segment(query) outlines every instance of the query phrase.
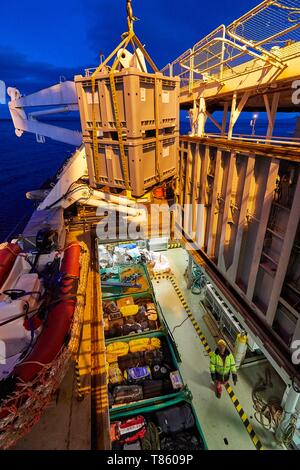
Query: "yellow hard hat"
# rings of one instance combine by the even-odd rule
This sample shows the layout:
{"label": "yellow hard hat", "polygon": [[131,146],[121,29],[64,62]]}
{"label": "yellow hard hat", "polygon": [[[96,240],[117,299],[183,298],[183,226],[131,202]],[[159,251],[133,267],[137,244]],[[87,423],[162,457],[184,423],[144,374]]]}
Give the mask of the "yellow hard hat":
{"label": "yellow hard hat", "polygon": [[222,339],[219,339],[217,344],[219,345],[217,346],[222,346],[227,347],[227,346],[226,342]]}

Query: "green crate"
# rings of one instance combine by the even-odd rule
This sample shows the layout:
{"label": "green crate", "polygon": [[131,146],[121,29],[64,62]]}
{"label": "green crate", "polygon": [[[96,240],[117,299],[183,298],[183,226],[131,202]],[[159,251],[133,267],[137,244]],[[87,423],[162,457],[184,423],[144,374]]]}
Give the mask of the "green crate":
{"label": "green crate", "polygon": [[[135,300],[145,298],[149,298],[155,305],[157,311],[158,319],[158,329],[140,333],[133,334],[126,336],[120,336],[112,338],[106,338],[105,343],[108,344],[115,341],[125,339],[133,339],[138,338],[146,334],[162,332],[162,333],[167,334],[168,329],[163,316],[160,305],[157,302],[153,293],[150,292],[143,293],[131,294],[129,295]],[[115,301],[124,298],[128,297],[128,295],[124,295],[122,296],[118,296],[110,298],[108,300]],[[103,298],[103,301],[107,301],[107,299]]]}
{"label": "green crate", "polygon": [[[130,288],[122,287],[101,286],[102,298],[105,299],[112,299],[113,297],[126,296],[130,296],[135,294],[139,294],[149,292],[153,292],[152,282],[149,275],[148,270],[146,265],[142,263],[132,265],[119,265],[115,267],[110,268],[106,268],[100,269],[100,275],[115,272],[115,276],[108,281],[117,282],[122,282],[122,274],[127,270],[135,268],[136,270],[141,272],[143,276],[146,281],[146,287],[142,287],[141,289],[134,289],[134,291],[130,292]],[[139,284],[139,279],[137,279],[136,283]]]}
{"label": "green crate", "polygon": [[134,409],[121,410],[117,412],[110,412],[110,420],[111,422],[128,419],[133,417],[137,415],[142,415],[146,417],[152,414],[170,407],[179,405],[187,403],[190,405],[195,421],[194,431],[198,438],[202,441],[204,449],[202,450],[208,450],[208,448],[201,426],[193,405],[191,399],[187,397],[182,396],[182,394],[179,394],[175,397],[165,397],[159,401],[152,402],[141,407],[137,407]]}
{"label": "green crate", "polygon": [[[111,407],[111,413],[113,414],[118,411],[134,409],[141,406],[146,406],[152,403],[158,403],[166,399],[171,399],[181,395],[182,399],[191,393],[187,391],[187,387],[185,387],[179,391],[174,391],[173,393],[166,395],[162,397],[157,397],[149,399],[142,400],[138,402],[127,403],[123,405],[119,405]],[[179,366],[177,360],[177,356],[174,350],[173,344],[172,344],[170,339],[166,333],[155,331],[157,332],[151,332],[139,335],[138,337],[134,336],[126,337],[122,337],[115,340],[111,339],[106,342],[106,345],[117,342],[128,342],[135,339],[148,338],[156,337],[165,340],[170,351],[172,359],[174,366],[174,370],[179,370]]]}

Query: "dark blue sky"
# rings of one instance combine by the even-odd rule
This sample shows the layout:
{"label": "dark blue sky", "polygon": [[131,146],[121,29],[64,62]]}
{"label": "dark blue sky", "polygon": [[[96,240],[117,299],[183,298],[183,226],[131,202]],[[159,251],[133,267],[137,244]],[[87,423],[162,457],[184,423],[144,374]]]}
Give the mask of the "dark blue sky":
{"label": "dark blue sky", "polygon": [[[126,29],[125,0],[31,0],[14,0],[13,5],[8,1],[1,3],[0,62],[0,78],[9,86],[18,86],[23,93],[29,93],[58,82],[61,74],[72,80],[74,74],[81,73],[85,67],[98,65],[99,50],[106,55],[118,44],[121,35]],[[256,0],[250,0],[246,2],[239,0],[187,1],[171,0],[133,0],[134,14],[141,19],[135,26],[136,32],[160,68],[183,52],[222,23],[228,24],[260,2]]]}

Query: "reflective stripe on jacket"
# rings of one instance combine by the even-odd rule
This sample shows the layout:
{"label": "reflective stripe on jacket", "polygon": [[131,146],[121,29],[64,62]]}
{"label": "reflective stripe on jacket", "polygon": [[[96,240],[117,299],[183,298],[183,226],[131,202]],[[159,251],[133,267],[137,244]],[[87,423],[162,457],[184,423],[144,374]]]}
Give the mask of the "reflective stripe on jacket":
{"label": "reflective stripe on jacket", "polygon": [[218,349],[212,354],[210,361],[210,371],[213,377],[219,380],[226,381],[229,379],[230,373],[235,374],[238,372],[236,367],[235,360],[232,353],[227,349],[225,350],[224,361]]}

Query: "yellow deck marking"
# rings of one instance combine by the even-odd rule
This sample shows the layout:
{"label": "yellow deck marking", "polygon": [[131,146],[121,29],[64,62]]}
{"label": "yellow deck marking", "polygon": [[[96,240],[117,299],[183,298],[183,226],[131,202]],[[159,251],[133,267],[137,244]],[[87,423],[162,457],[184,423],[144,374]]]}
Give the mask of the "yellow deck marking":
{"label": "yellow deck marking", "polygon": [[[172,275],[166,275],[164,276],[155,276],[154,279],[158,281],[164,279],[169,280],[173,287],[195,330],[202,344],[210,356],[212,351],[199,325],[193,315],[191,310],[188,305],[181,291]],[[242,407],[231,386],[228,383],[225,387],[235,408],[239,415],[242,422],[254,445],[257,450],[264,450],[261,442],[259,438],[255,433],[246,413],[244,411]]]}

